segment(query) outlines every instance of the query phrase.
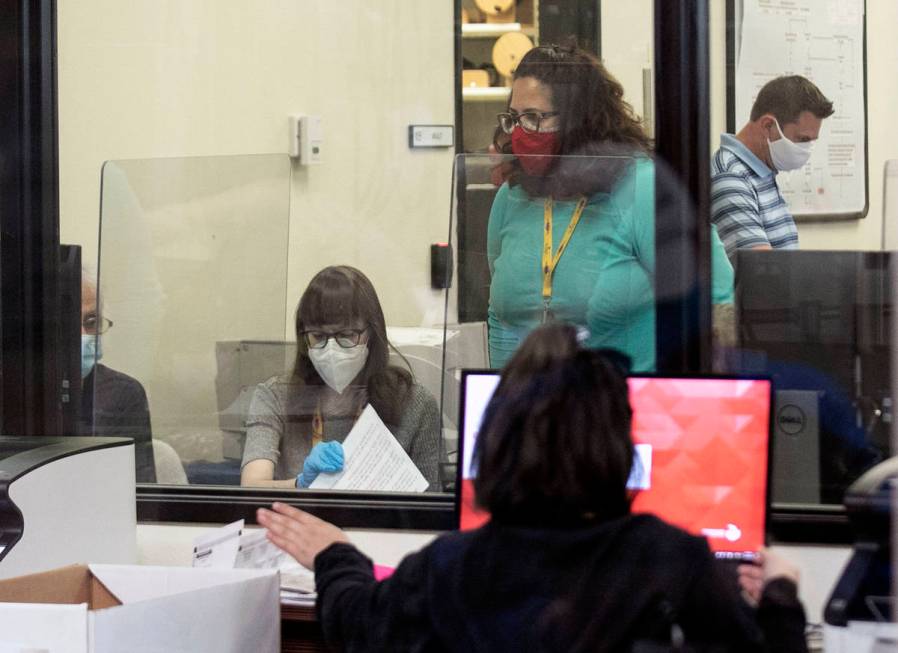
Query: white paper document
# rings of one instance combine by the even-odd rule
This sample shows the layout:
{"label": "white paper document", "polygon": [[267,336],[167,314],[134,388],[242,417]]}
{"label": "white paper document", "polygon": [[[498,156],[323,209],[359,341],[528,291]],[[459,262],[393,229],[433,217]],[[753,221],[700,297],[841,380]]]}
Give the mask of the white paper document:
{"label": "white paper document", "polygon": [[370,403],[364,410],[343,443],[344,455],[344,470],[335,474],[322,473],[310,484],[310,489],[322,489],[368,491],[423,492],[427,489],[428,483],[411,459],[377,414]]}
{"label": "white paper document", "polygon": [[258,529],[242,533],[239,540],[239,545],[234,564],[234,568],[250,568],[255,569],[278,568],[293,561],[290,557],[267,539],[267,529]]}
{"label": "white paper document", "polygon": [[234,568],[244,521],[241,519],[225,526],[205,532],[194,539],[193,556],[193,567],[220,568]]}
{"label": "white paper document", "polygon": [[244,520],[239,520],[223,527],[207,531],[194,540],[194,567],[261,569],[278,569],[280,574],[281,602],[285,604],[313,606],[316,598],[314,572],[298,564],[294,559],[270,542],[267,538],[267,529],[256,529],[244,532]]}

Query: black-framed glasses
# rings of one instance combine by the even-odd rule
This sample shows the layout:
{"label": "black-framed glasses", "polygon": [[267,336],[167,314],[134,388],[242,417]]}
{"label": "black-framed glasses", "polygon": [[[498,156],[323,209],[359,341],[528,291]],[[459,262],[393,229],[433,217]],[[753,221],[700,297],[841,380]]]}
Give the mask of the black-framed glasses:
{"label": "black-framed glasses", "polygon": [[353,348],[360,344],[362,336],[368,329],[345,329],[337,332],[328,332],[316,330],[311,330],[303,331],[301,335],[308,348],[313,349],[320,349],[325,347],[329,339],[333,338],[340,347],[345,348]]}
{"label": "black-framed glasses", "polygon": [[114,324],[112,321],[104,317],[100,317],[93,313],[87,313],[82,319],[81,325],[84,332],[89,335],[95,335],[102,334],[109,330]]}
{"label": "black-framed glasses", "polygon": [[521,128],[528,133],[536,133],[540,131],[540,127],[542,120],[559,115],[557,111],[542,112],[528,111],[519,114],[515,112],[505,112],[497,114],[499,125],[503,132],[510,134],[512,133],[516,124],[520,124]]}

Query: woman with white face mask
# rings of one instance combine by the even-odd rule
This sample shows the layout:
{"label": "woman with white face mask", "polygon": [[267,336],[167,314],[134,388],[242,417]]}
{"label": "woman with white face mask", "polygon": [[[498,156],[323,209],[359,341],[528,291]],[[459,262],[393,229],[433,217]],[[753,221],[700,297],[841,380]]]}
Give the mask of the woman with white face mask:
{"label": "woman with white face mask", "polygon": [[247,418],[247,434],[240,484],[254,486],[308,488],[319,474],[340,472],[345,463],[342,443],[366,406],[370,404],[428,481],[430,491],[437,491],[440,421],[437,401],[421,386],[414,382],[409,370],[390,365],[384,315],[373,286],[363,273],[349,266],[331,266],[316,274],[300,299],[296,314],[297,354],[292,374],[272,378],[256,387]]}

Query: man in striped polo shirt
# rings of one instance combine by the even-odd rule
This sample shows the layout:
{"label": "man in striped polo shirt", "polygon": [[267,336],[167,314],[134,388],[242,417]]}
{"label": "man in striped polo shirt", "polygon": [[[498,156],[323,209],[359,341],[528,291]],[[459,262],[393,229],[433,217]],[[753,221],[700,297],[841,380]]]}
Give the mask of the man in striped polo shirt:
{"label": "man in striped polo shirt", "polygon": [[811,81],[798,75],[775,78],[762,87],[751,110],[749,122],[736,134],[722,134],[720,148],[713,156],[711,167],[712,178],[711,197],[712,220],[731,260],[735,260],[735,250],[742,248],[773,249],[793,249],[798,247],[798,235],[794,220],[776,182],[776,173],[798,169],[807,164],[813,143],[817,140],[823,120],[833,114],[833,105]]}

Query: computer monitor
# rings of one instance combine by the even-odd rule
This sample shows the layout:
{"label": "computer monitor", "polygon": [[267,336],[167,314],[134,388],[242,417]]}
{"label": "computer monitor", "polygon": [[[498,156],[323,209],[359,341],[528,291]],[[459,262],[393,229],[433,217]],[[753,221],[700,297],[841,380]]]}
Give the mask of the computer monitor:
{"label": "computer monitor", "polygon": [[[663,376],[635,375],[628,378],[629,394],[633,415],[633,438],[640,465],[641,473],[634,472],[628,484],[636,494],[632,506],[633,512],[651,513],[694,534],[704,535],[717,558],[748,558],[765,544],[768,501],[771,385],[769,379],[710,376]],[[461,439],[461,465],[456,492],[459,528],[463,530],[480,527],[490,516],[475,505],[473,483],[476,472],[470,463],[483,414],[500,378],[497,371],[464,371],[462,377]]]}

